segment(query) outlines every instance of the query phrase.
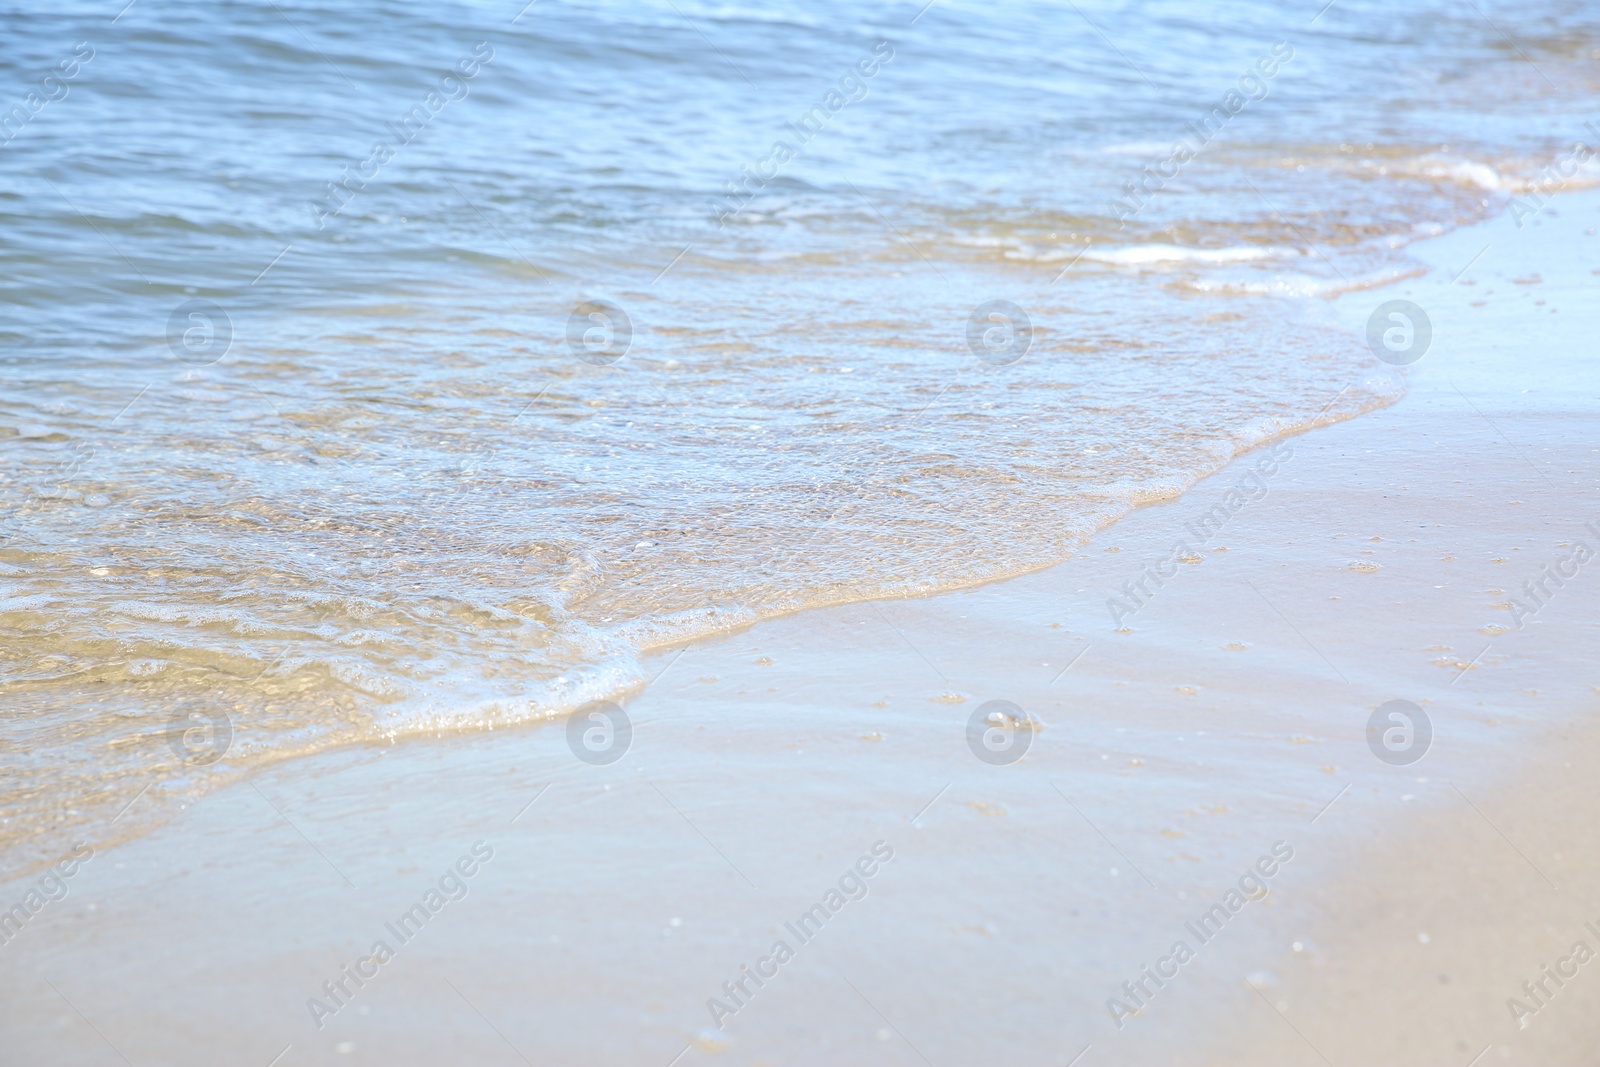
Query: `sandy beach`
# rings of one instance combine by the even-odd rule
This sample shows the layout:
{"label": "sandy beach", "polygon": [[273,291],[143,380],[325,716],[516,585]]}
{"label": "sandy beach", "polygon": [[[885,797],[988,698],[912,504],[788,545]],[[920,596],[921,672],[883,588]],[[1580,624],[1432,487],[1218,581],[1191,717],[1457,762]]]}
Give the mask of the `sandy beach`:
{"label": "sandy beach", "polygon": [[[1574,548],[1600,549],[1598,470],[1600,195],[1569,191],[1521,228],[1507,215],[1414,247],[1427,275],[1327,303],[1326,316],[1360,348],[1372,310],[1392,298],[1416,302],[1432,321],[1432,341],[1393,407],[1263,445],[1175,500],[1136,511],[1053,569],[960,592],[808,611],[651,654],[649,683],[621,702],[632,731],[620,759],[585,763],[564,721],[386,746],[356,746],[272,766],[186,806],[149,835],[113,846],[115,827],[82,835],[93,856],[47,887],[40,872],[4,885],[0,902],[54,895],[0,949],[8,1064],[827,1064],[1550,1065],[1593,1063],[1600,1034],[1600,967],[1573,946],[1600,950],[1593,768],[1600,754],[1599,581]],[[1426,713],[1425,755],[1385,760],[1368,720],[1397,699]]]}

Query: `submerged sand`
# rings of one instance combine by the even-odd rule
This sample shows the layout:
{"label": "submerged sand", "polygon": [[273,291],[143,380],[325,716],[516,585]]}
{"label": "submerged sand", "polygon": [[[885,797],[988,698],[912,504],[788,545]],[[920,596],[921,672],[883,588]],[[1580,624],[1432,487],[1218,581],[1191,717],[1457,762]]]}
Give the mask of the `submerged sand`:
{"label": "submerged sand", "polygon": [[[1600,968],[1574,946],[1600,952],[1600,856],[1595,847],[1600,579],[1576,558],[1599,547],[1597,326],[1600,196],[1573,193],[1519,229],[1507,218],[1423,245],[1428,277],[1339,299],[1328,312],[1358,336],[1380,302],[1408,298],[1427,309],[1435,336],[1397,406],[1259,449],[1172,503],[1137,511],[1055,569],[954,595],[816,610],[658,654],[653,683],[624,703],[632,733],[626,756],[599,765],[575,759],[564,724],[329,754],[273,768],[198,802],[148,838],[98,850],[67,879],[7,884],[5,900],[53,896],[0,949],[7,1063],[131,1063],[1012,1064],[1590,1064],[1600,1041]],[[1384,762],[1368,744],[1369,717],[1395,699],[1424,709],[1433,739],[1416,763]],[[989,735],[972,715],[992,700],[1011,703],[1034,728]]]}

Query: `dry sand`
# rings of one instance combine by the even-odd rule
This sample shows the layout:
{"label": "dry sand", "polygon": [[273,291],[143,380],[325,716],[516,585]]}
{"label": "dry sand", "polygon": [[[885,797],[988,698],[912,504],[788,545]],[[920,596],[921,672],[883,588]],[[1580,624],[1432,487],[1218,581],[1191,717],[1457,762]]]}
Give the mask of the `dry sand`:
{"label": "dry sand", "polygon": [[[1518,1026],[1506,1003],[1583,941],[1600,952],[1600,857],[1595,848],[1600,563],[1582,568],[1517,630],[1504,604],[1599,527],[1598,195],[1569,193],[1521,231],[1505,219],[1419,246],[1430,275],[1328,305],[1356,335],[1381,301],[1406,297],[1428,309],[1436,336],[1396,407],[1289,440],[1265,495],[1248,503],[1117,632],[1105,601],[1247,476],[1267,450],[1251,454],[1174,502],[1136,512],[1050,571],[961,593],[809,612],[658,655],[659,680],[625,703],[635,731],[625,758],[604,767],[575,760],[562,725],[335,753],[275,768],[196,803],[149,837],[99,851],[0,953],[6,1064],[795,1064],[1334,1064],[1592,1064],[1600,1054],[1600,961],[1581,966]],[[966,725],[976,707],[1011,700],[1041,724],[1019,762],[991,765],[969,750]],[[1425,708],[1435,737],[1419,763],[1391,767],[1368,750],[1368,716],[1396,698]],[[1267,898],[1243,904],[1204,944],[1189,927],[1277,845]],[[1106,1005],[1182,939],[1194,953],[1119,1029]],[[788,927],[881,843],[864,889],[803,943]],[[382,939],[394,954],[318,1028],[308,1003]],[[391,925],[466,857],[465,890],[402,944]],[[784,939],[794,954],[737,1001],[722,989]],[[739,1009],[714,1027],[710,998]],[[18,900],[37,877],[3,887]]]}

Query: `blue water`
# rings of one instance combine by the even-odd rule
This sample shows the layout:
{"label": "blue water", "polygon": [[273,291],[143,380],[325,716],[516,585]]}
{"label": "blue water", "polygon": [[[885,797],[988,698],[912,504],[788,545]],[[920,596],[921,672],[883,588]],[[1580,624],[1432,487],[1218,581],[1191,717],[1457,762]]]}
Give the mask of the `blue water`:
{"label": "blue water", "polygon": [[[1169,496],[1261,440],[1388,402],[1404,378],[1326,320],[1323,298],[1407,275],[1409,242],[1505,209],[1594,119],[1600,12],[1577,3],[1376,3],[723,5],[688,3],[136,3],[8,7],[0,17],[0,321],[6,388],[0,398],[0,679],[7,749],[0,845],[27,849],[115,807],[143,781],[175,796],[253,763],[335,744],[536,718],[637,685],[639,648],[809,605],[953,587],[1047,565],[1137,503]],[[172,724],[223,722],[230,741],[214,760],[193,760]]]}

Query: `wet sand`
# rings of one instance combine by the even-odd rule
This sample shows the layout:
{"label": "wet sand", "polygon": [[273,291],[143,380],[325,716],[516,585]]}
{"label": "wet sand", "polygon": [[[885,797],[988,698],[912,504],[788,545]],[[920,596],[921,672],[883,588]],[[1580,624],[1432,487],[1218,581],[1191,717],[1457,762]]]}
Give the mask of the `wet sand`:
{"label": "wet sand", "polygon": [[[1570,193],[1520,231],[1506,218],[1420,246],[1428,276],[1328,305],[1356,338],[1380,302],[1409,298],[1429,311],[1435,336],[1397,406],[1256,450],[1176,501],[1135,512],[1053,570],[952,595],[807,612],[656,655],[656,681],[624,703],[633,731],[627,755],[605,766],[576,760],[563,724],[340,752],[282,765],[195,803],[148,837],[97,851],[0,951],[8,1063],[139,1063],[1038,1064],[1588,1064],[1600,1039],[1600,962],[1557,984],[1544,977],[1581,940],[1600,951],[1600,856],[1595,846],[1600,579],[1584,566],[1515,627],[1508,601],[1600,527],[1597,354],[1600,195]],[[1385,764],[1368,745],[1368,717],[1392,699],[1424,708],[1434,736],[1412,765]],[[1034,721],[1023,758],[969,744],[969,719],[990,700],[1010,701]],[[1163,565],[1175,541],[1220,503],[1230,514],[1191,562]],[[1149,564],[1169,573],[1131,616],[1106,603]],[[1506,1002],[1543,978],[1547,994],[1519,1028]],[[4,901],[22,900],[37,876],[4,886]]]}

